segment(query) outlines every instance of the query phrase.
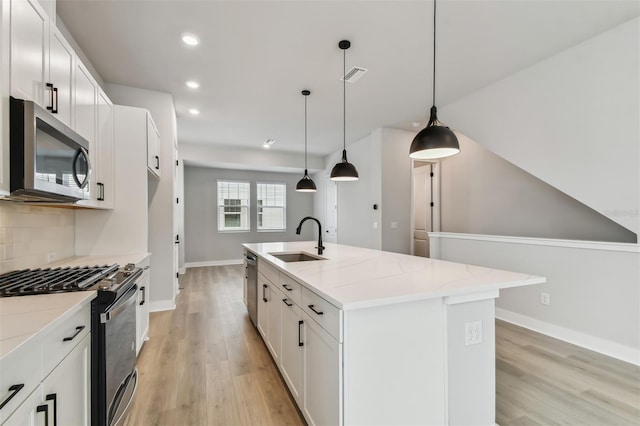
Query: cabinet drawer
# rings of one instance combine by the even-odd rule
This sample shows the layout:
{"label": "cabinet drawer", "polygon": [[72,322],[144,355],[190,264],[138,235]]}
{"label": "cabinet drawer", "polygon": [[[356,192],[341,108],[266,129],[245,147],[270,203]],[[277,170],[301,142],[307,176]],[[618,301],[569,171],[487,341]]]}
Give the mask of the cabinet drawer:
{"label": "cabinet drawer", "polygon": [[5,404],[0,410],[0,424],[2,424],[38,386],[41,378],[41,352],[42,344],[40,336],[37,336],[24,343],[1,360],[0,365],[0,404]]}
{"label": "cabinet drawer", "polygon": [[302,297],[302,307],[305,312],[339,342],[342,342],[342,318],[341,311],[337,308],[321,297],[304,287],[302,287],[301,295]]}
{"label": "cabinet drawer", "polygon": [[90,333],[91,325],[90,317],[91,315],[91,306],[88,304],[70,317],[53,326],[43,337],[42,354],[42,361],[43,373],[42,377],[46,377],[78,343],[82,341],[85,336]]}
{"label": "cabinet drawer", "polygon": [[280,283],[280,274],[279,270],[265,261],[259,258],[258,263],[258,272],[262,273],[263,275],[273,283]]}
{"label": "cabinet drawer", "polygon": [[280,278],[279,286],[281,290],[287,298],[292,300],[296,304],[299,306],[301,305],[301,284],[289,277],[283,273],[281,273]]}

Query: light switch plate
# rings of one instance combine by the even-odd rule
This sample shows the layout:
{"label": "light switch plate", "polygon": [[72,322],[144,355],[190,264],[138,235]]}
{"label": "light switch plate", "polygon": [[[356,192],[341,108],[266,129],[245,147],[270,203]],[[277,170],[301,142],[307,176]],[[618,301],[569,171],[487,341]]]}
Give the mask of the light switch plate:
{"label": "light switch plate", "polygon": [[468,346],[482,343],[482,320],[478,321],[470,322],[465,324],[465,346]]}

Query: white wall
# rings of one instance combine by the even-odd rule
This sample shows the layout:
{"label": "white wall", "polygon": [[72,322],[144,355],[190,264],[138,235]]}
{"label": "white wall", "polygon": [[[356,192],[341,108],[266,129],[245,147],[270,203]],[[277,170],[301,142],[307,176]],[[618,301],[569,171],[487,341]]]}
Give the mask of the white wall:
{"label": "white wall", "polygon": [[176,117],[173,99],[170,94],[108,83],[104,89],[115,104],[133,106],[149,110],[158,128],[160,139],[160,152],[161,178],[157,179],[150,177],[148,182],[149,210],[149,250],[152,254],[151,261],[151,267],[150,308],[156,310],[173,308],[175,304],[176,285],[175,287],[174,248],[175,231],[174,226],[174,210],[175,204],[174,185],[175,157]]}
{"label": "white wall", "polygon": [[[302,176],[298,174],[231,170],[186,166],[185,172],[185,264],[212,264],[240,260],[243,255],[242,243],[276,242],[281,241],[317,241],[318,231],[316,224],[306,221],[300,236],[296,235],[295,231],[300,219],[313,214],[313,194],[295,192],[296,184]],[[217,232],[217,179],[251,180],[250,232]],[[286,232],[256,232],[257,215],[255,182],[287,182]]]}
{"label": "white wall", "polygon": [[[496,303],[497,316],[569,342],[630,362],[640,364],[640,250],[637,245],[536,239],[532,238],[511,238],[457,234],[431,234],[432,249],[440,259],[514,271],[546,277],[547,282],[543,284],[502,290]],[[550,293],[550,305],[546,306],[540,303],[540,292]]]}
{"label": "white wall", "polygon": [[560,53],[458,101],[440,108],[442,120],[502,157],[636,233],[639,228],[640,159],[639,150],[640,83],[639,36],[640,18],[637,18]]}
{"label": "white wall", "polygon": [[636,235],[627,229],[498,156],[465,136],[458,134],[462,152],[441,162],[441,229],[446,232],[497,235],[635,243]]}

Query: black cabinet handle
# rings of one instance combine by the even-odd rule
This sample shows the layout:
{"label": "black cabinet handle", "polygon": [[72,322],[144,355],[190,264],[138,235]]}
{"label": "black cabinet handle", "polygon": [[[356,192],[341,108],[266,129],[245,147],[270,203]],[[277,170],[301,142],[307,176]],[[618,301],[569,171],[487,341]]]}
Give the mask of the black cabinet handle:
{"label": "black cabinet handle", "polygon": [[74,334],[72,336],[63,338],[63,342],[70,341],[71,341],[77,336],[81,333],[81,331],[85,329],[85,326],[79,326],[74,330],[76,330]]}
{"label": "black cabinet handle", "polygon": [[[55,97],[55,106],[54,106],[51,111],[53,114],[57,114],[58,112],[58,88],[54,87],[53,86],[53,90]],[[52,101],[52,105],[53,107],[53,102]]]}
{"label": "black cabinet handle", "polygon": [[285,290],[289,291],[293,291],[294,290],[285,284],[282,285],[282,286]]}
{"label": "black cabinet handle", "polygon": [[158,170],[160,169],[159,158],[159,156],[155,156],[156,162],[156,166],[154,167]]}
{"label": "black cabinet handle", "polygon": [[44,422],[44,426],[49,426],[49,405],[47,404],[43,404],[45,405],[41,405],[37,406],[36,410],[38,413],[43,412],[45,413]]}
{"label": "black cabinet handle", "polygon": [[12,393],[3,401],[0,404],[0,409],[2,409],[5,405],[9,403],[9,402],[18,392],[24,388],[24,384],[16,384],[9,387],[8,391]]}
{"label": "black cabinet handle", "polygon": [[46,86],[49,91],[49,94],[50,106],[47,106],[46,109],[53,112],[54,108],[54,96],[53,91],[54,93],[54,87],[52,83],[46,83]]}
{"label": "black cabinet handle", "polygon": [[323,312],[322,311],[318,311],[314,309],[314,306],[316,305],[308,305],[308,306],[315,314],[319,315],[323,315]]}
{"label": "black cabinet handle", "polygon": [[104,201],[104,184],[100,182],[98,182],[97,185],[99,189],[99,194],[97,198],[98,201]]}
{"label": "black cabinet handle", "polygon": [[304,346],[304,344],[301,340],[301,328],[303,324],[303,321],[301,320],[299,321],[298,322],[298,346],[300,347]]}
{"label": "black cabinet handle", "polygon": [[263,302],[268,302],[267,298],[266,297],[266,290],[268,286],[266,285],[268,284],[263,284]]}
{"label": "black cabinet handle", "polygon": [[146,298],[145,286],[143,286],[139,288],[139,291],[142,292],[143,297],[140,303],[138,304],[141,306],[145,304]]}
{"label": "black cabinet handle", "polygon": [[57,426],[57,394],[53,393],[54,394],[48,394],[45,399],[48,401],[52,400],[54,405],[53,406],[53,426]]}
{"label": "black cabinet handle", "polygon": [[285,304],[286,305],[289,307],[293,306],[293,304],[288,302],[288,299],[282,299],[282,300]]}

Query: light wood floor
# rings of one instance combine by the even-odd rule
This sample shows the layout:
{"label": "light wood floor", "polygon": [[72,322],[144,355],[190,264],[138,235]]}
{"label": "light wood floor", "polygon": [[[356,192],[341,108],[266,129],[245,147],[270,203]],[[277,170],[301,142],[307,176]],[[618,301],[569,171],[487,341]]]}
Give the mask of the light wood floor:
{"label": "light wood floor", "polygon": [[[139,386],[125,424],[138,426],[161,425],[305,425],[304,421],[289,394],[265,346],[250,322],[242,298],[242,266],[191,268],[180,279],[182,290],[178,297],[176,310],[151,314],[150,339],[143,347],[138,363],[140,378]],[[501,321],[496,321],[496,359],[497,423],[503,426],[530,425],[640,425],[640,368],[591,352]]]}

